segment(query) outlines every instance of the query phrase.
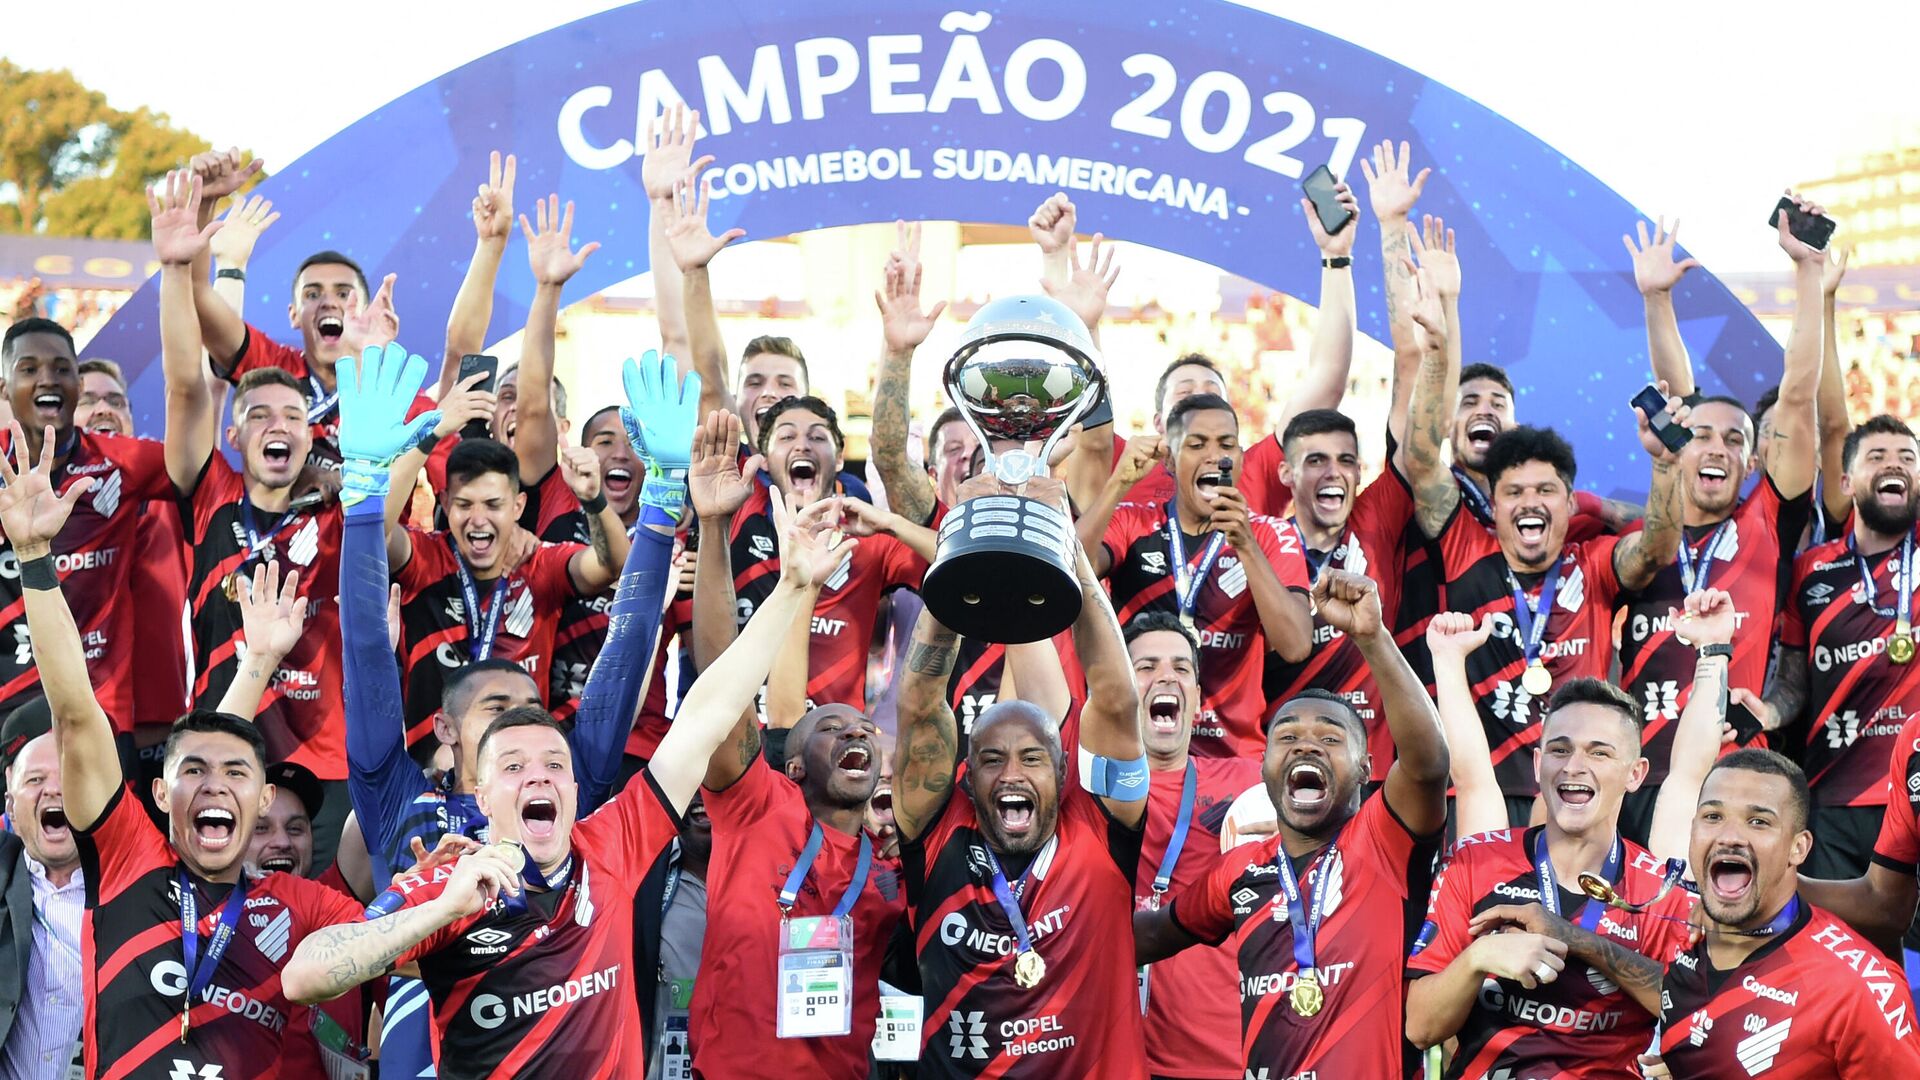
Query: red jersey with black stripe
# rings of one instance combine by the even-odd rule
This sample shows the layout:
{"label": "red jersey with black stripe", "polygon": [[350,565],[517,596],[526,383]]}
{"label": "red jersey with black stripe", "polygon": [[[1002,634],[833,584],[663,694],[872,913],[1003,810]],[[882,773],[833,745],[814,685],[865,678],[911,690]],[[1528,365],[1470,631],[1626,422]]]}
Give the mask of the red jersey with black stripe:
{"label": "red jersey with black stripe", "polygon": [[[1268,647],[1246,570],[1233,546],[1223,543],[1201,589],[1195,610],[1196,628],[1201,645],[1202,712],[1192,731],[1191,753],[1211,757],[1258,756],[1264,745],[1261,729],[1264,718],[1263,663]],[[1172,520],[1166,508],[1123,503],[1115,512],[1102,541],[1111,561],[1107,579],[1119,622],[1123,626],[1143,611],[1154,610],[1178,614],[1169,532]],[[1309,586],[1303,541],[1291,522],[1255,514],[1249,518],[1249,530],[1282,586],[1304,594]],[[1183,535],[1183,547],[1189,566],[1198,567],[1213,534]]]}
{"label": "red jersey with black stripe", "polygon": [[1796,562],[1794,582],[1779,636],[1783,647],[1806,650],[1810,685],[1807,742],[1802,759],[1815,803],[1825,806],[1878,806],[1887,803],[1887,769],[1899,733],[1907,720],[1920,715],[1920,663],[1895,664],[1886,656],[1897,609],[1900,545],[1863,558],[1877,593],[1870,605],[1862,589],[1861,560],[1844,537],[1806,551]]}
{"label": "red jersey with black stripe", "polygon": [[1872,860],[1900,874],[1912,876],[1920,865],[1920,716],[1905,723],[1897,738],[1890,760],[1888,798],[1880,832],[1873,851]]}
{"label": "red jersey with black stripe", "polygon": [[[408,562],[392,572],[392,579],[402,587],[403,649],[409,747],[434,737],[429,720],[439,708],[446,674],[474,660],[457,555],[448,534],[408,528],[413,550]],[[554,638],[565,599],[578,595],[568,565],[581,545],[542,542],[509,576],[500,602],[506,605],[489,656],[516,662],[532,676],[545,702],[549,691]],[[497,579],[474,582],[481,610],[474,618],[475,626],[482,626],[495,601]]]}
{"label": "red jersey with black stripe", "polygon": [[[278,872],[249,882],[240,920],[207,988],[193,1005],[187,1042],[180,1042],[180,1021],[188,983],[183,954],[178,856],[151,821],[130,788],[122,787],[112,798],[99,821],[77,836],[86,886],[88,910],[83,925],[83,961],[89,1018],[84,1030],[86,1075],[102,1080],[177,1080],[181,1077],[226,1076],[274,1080],[289,1016],[294,1008],[281,991],[280,970],[307,933],[360,917],[364,905],[319,883]],[[210,940],[232,887],[188,876],[195,892],[203,950]]]}
{"label": "red jersey with black stripe", "polygon": [[[1286,462],[1278,435],[1274,433],[1245,450],[1234,485],[1246,499],[1251,512],[1277,517],[1285,516],[1292,505],[1292,491],[1279,472]],[[1163,506],[1173,497],[1176,487],[1175,479],[1164,464],[1156,464],[1126,492],[1125,502],[1151,506]],[[1116,469],[1125,454],[1127,439],[1115,433],[1113,459]]]}
{"label": "red jersey with black stripe", "polygon": [[[1600,971],[1569,955],[1561,976],[1530,991],[1514,980],[1485,978],[1458,1036],[1459,1046],[1445,1075],[1451,1080],[1499,1075],[1580,1080],[1640,1080],[1636,1057],[1651,1043],[1655,1018]],[[1504,829],[1461,838],[1436,878],[1425,923],[1405,967],[1412,978],[1444,972],[1475,939],[1469,929],[1474,916],[1493,907],[1539,901],[1541,885],[1533,857],[1546,831],[1539,827],[1525,830]],[[1677,887],[1644,915],[1605,909],[1592,929],[1595,934],[1666,965],[1686,950],[1692,895]],[[1625,841],[1617,890],[1635,901],[1653,898],[1662,883],[1664,865],[1640,846]],[[1590,899],[1563,883],[1557,885],[1560,912],[1579,923]]]}
{"label": "red jersey with black stripe", "polygon": [[[1722,523],[1686,528],[1683,539],[1696,571],[1696,586],[1727,590],[1734,602],[1736,625],[1728,685],[1759,693],[1763,690],[1777,618],[1790,587],[1795,546],[1811,511],[1810,492],[1793,499],[1782,499],[1769,477],[1762,476],[1757,486]],[[1620,636],[1621,686],[1642,703],[1645,726],[1642,752],[1650,761],[1649,783],[1666,778],[1676,722],[1689,699],[1697,651],[1676,638],[1668,610],[1681,610],[1688,589],[1680,562],[1662,568],[1647,587],[1621,596],[1626,618]]]}
{"label": "red jersey with black stripe", "polygon": [[[899,587],[918,588],[929,565],[900,540],[884,534],[863,538],[823,585],[812,616],[807,697],[812,706],[835,703],[867,708],[867,662],[882,592]],[[734,517],[729,542],[739,620],[744,623],[777,586],[780,573],[779,544],[769,512],[768,487],[758,486]]]}
{"label": "red jersey with black stripe", "polygon": [[[1265,658],[1263,688],[1266,704],[1263,719],[1308,688],[1330,690],[1346,699],[1365,725],[1371,762],[1371,781],[1383,781],[1394,760],[1395,752],[1375,681],[1363,656],[1342,631],[1330,625],[1316,612],[1313,617],[1313,650],[1306,660],[1292,664],[1270,651]],[[1383,614],[1399,611],[1404,550],[1402,542],[1413,516],[1412,494],[1398,474],[1388,469],[1370,483],[1356,496],[1340,543],[1330,552],[1310,553],[1309,559],[1324,559],[1322,569],[1331,568],[1367,576],[1377,584]]]}
{"label": "red jersey with black stripe", "polygon": [[129,571],[129,595],[142,598],[134,607],[135,635],[140,647],[133,650],[131,678],[140,691],[134,698],[133,726],[169,726],[189,708],[187,678],[190,629],[187,613],[187,562],[189,555],[177,501],[167,497],[142,504],[136,542],[137,556]]}
{"label": "red jersey with black stripe", "polygon": [[[571,871],[564,889],[523,892],[525,907],[512,912],[500,901],[436,931],[396,962],[416,961],[432,1003],[435,1063],[441,1080],[607,1080],[645,1075],[646,1046],[634,990],[634,904],[640,881],[676,836],[680,817],[644,769],[610,802],[571,828]],[[406,907],[416,907],[441,895],[455,868],[444,865],[430,874],[398,879]]]}
{"label": "red jersey with black stripe", "polygon": [[[1143,1023],[1148,1069],[1152,1075],[1193,1077],[1199,1080],[1240,1080],[1243,1075],[1239,1028],[1237,961],[1232,950],[1224,945],[1193,947],[1147,968],[1147,1005]],[[1134,888],[1135,910],[1147,910],[1197,886],[1221,859],[1220,830],[1229,807],[1240,794],[1261,783],[1259,760],[1188,758],[1195,775],[1195,796],[1188,833],[1173,866],[1167,895],[1156,898],[1152,887],[1169,848],[1181,805],[1187,769],[1154,771]]]}
{"label": "red jersey with black stripe", "polygon": [[[53,487],[64,491],[78,477],[93,477],[96,485],[79,500],[52,545],[52,557],[82,642],[97,701],[121,734],[131,730],[134,719],[134,681],[129,677],[135,646],[135,603],[129,589],[132,562],[138,555],[142,503],[174,497],[175,491],[166,471],[162,443],[76,430],[67,463],[52,476]],[[10,542],[0,543],[0,715],[39,694],[39,678],[23,605],[18,562]],[[0,453],[13,457],[11,434],[0,431]]]}
{"label": "red jersey with black stripe", "polygon": [[[878,987],[881,966],[905,908],[897,871],[877,855],[849,915],[854,927],[851,1032],[847,1036],[794,1039],[777,1038],[776,981],[781,920],[780,891],[816,825],[800,786],[756,757],[739,779],[723,790],[704,789],[703,798],[712,825],[713,847],[708,878],[707,931],[691,1004],[690,1029],[695,1076],[717,1079],[749,1076],[864,1077],[879,1012]],[[859,837],[823,826],[822,845],[798,891],[791,913],[792,918],[830,917],[852,883],[858,860]]]}
{"label": "red jersey with black stripe", "polygon": [[1403,1077],[1403,967],[1413,933],[1411,924],[1426,891],[1426,871],[1435,850],[1434,839],[1416,838],[1400,823],[1380,792],[1368,797],[1331,845],[1294,865],[1305,899],[1324,889],[1323,922],[1315,939],[1315,966],[1324,996],[1324,1006],[1312,1017],[1299,1016],[1288,1002],[1299,977],[1287,900],[1275,860],[1285,856],[1278,836],[1229,850],[1198,885],[1177,895],[1170,912],[1175,924],[1204,943],[1227,944],[1238,961],[1243,1062],[1248,1074],[1276,1077],[1309,1076],[1362,1080]]}
{"label": "red jersey with black stripe", "polygon": [[269,762],[296,761],[324,780],[345,780],[347,773],[338,596],[342,514],[339,504],[279,514],[250,509],[264,545],[250,553],[244,504],[248,505],[245,479],[218,453],[211,455],[191,496],[181,501],[192,552],[188,578],[194,646],[194,700],[199,707],[214,708],[219,704],[245,656],[245,638],[235,576],[251,578],[254,567],[277,560],[282,575],[299,572],[298,593],[308,601],[306,629],[271,677],[254,720],[267,742]]}
{"label": "red jersey with black stripe", "polygon": [[[278,343],[250,323],[245,326],[245,338],[240,352],[226,371],[215,371],[236,385],[247,372],[262,368],[278,368],[305,382],[310,396],[309,415],[312,442],[309,460],[316,466],[339,470],[341,461],[338,439],[339,415],[336,396],[321,387],[303,350]],[[438,406],[434,399],[419,393],[408,410],[407,418],[411,419]]]}
{"label": "red jersey with black stripe", "polygon": [[[1471,613],[1476,623],[1491,613],[1495,628],[1487,643],[1467,657],[1466,670],[1502,792],[1511,796],[1530,796],[1538,793],[1531,753],[1539,738],[1547,701],[1537,700],[1523,687],[1524,650],[1516,619],[1513,581],[1522,585],[1530,616],[1536,611],[1546,574],[1512,572],[1496,538],[1463,508],[1453,515],[1437,544],[1446,576],[1446,609]],[[1578,677],[1608,678],[1613,658],[1612,629],[1614,602],[1620,590],[1613,563],[1616,536],[1587,541],[1568,541],[1563,548],[1557,585],[1540,655],[1556,686]]]}
{"label": "red jersey with black stripe", "polygon": [[[1033,988],[1021,988],[1014,979],[1015,938],[1011,923],[995,898],[986,843],[971,797],[960,783],[929,830],[901,847],[925,1007],[919,1076],[926,1078],[1146,1078],[1131,934],[1134,880],[1142,834],[1117,822],[1070,776],[1061,783],[1056,833],[1025,866],[1000,858],[1011,885],[1024,874],[1020,904],[1034,950],[1045,963],[1045,975]],[[1074,745],[1062,732],[1070,761]]]}
{"label": "red jersey with black stripe", "polygon": [[1731,971],[1714,969],[1705,941],[1674,958],[1663,980],[1660,1053],[1671,1075],[1689,1080],[1837,1080],[1841,1078],[1910,1076],[1920,1069],[1920,1038],[1915,1035],[1914,1007],[1902,970],[1830,913],[1800,900],[1798,913],[1787,931],[1768,941]]}

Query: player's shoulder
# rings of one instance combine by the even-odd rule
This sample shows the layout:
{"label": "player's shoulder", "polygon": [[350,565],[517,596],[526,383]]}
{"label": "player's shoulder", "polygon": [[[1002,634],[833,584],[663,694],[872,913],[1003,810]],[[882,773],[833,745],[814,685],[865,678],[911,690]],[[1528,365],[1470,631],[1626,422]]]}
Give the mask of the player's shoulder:
{"label": "player's shoulder", "polygon": [[1820,996],[1838,1008],[1867,1007],[1875,1011],[1904,1038],[1912,1034],[1913,1006],[1903,967],[1884,954],[1833,913],[1810,904],[1806,926],[1786,942],[1785,959],[1796,970],[1803,985],[1818,985],[1822,990]]}
{"label": "player's shoulder", "polygon": [[1113,512],[1110,526],[1111,530],[1131,535],[1145,535],[1156,531],[1168,518],[1159,504],[1149,501],[1137,501],[1129,497],[1128,501],[1121,502]]}
{"label": "player's shoulder", "polygon": [[325,925],[351,916],[347,909],[357,904],[351,895],[317,880],[312,880],[276,870],[250,882],[245,907],[248,914],[264,914],[271,918],[275,913],[269,909],[276,905],[283,907],[311,924]]}
{"label": "player's shoulder", "polygon": [[1233,757],[1190,757],[1189,761],[1194,765],[1196,773],[1196,786],[1198,790],[1222,789],[1231,792],[1230,797],[1236,797],[1248,788],[1261,782],[1261,760],[1237,756]]}
{"label": "player's shoulder", "polygon": [[1525,829],[1507,828],[1486,831],[1459,837],[1447,851],[1445,857],[1449,865],[1475,867],[1494,862],[1508,862],[1516,860],[1523,866],[1529,861],[1523,849]]}
{"label": "player's shoulder", "polygon": [[1796,581],[1816,573],[1823,573],[1834,569],[1852,567],[1856,557],[1850,550],[1847,536],[1842,537],[1812,546],[1796,558],[1794,568]]}

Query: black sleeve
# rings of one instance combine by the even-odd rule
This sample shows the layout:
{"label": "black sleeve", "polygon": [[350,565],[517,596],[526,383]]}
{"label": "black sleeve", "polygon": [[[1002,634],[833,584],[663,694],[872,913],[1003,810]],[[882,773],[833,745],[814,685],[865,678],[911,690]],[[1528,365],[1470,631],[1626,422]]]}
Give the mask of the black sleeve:
{"label": "black sleeve", "polygon": [[768,727],[762,732],[763,746],[763,755],[768,765],[776,772],[783,772],[787,757],[787,740],[790,729]]}

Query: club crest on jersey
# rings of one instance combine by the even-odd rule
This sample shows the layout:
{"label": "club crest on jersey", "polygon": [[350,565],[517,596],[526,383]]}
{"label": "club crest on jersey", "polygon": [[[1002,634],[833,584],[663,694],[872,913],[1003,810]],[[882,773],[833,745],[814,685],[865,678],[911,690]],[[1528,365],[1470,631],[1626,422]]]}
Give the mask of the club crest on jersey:
{"label": "club crest on jersey", "polygon": [[1597,968],[1588,967],[1587,977],[1590,984],[1597,992],[1603,995],[1610,995],[1618,992],[1620,988],[1617,983],[1610,980]]}
{"label": "club crest on jersey", "polygon": [[766,535],[757,534],[750,537],[748,544],[748,551],[755,559],[762,560],[770,558],[775,554],[776,546],[774,538]]}
{"label": "club crest on jersey", "polygon": [[1745,1018],[1744,1027],[1749,1034],[1736,1045],[1736,1058],[1751,1076],[1757,1076],[1772,1067],[1789,1033],[1792,1017],[1785,1017],[1770,1023],[1760,1016],[1750,1015]]}
{"label": "club crest on jersey", "polygon": [[586,864],[582,861],[574,908],[574,922],[581,927],[590,927],[594,911],[590,890],[589,870]]}
{"label": "club crest on jersey", "polygon": [[531,634],[535,616],[532,589],[522,588],[509,606],[503,622],[503,630],[511,637],[526,638]]}
{"label": "club crest on jersey", "polygon": [[309,516],[304,526],[299,530],[288,544],[287,557],[297,565],[304,567],[311,565],[319,551],[319,524],[317,518]]}
{"label": "club crest on jersey", "polygon": [[852,553],[850,550],[843,558],[833,573],[824,584],[824,588],[829,591],[837,591],[846,585],[850,577],[852,558]]}
{"label": "club crest on jersey", "polygon": [[254,943],[259,952],[270,961],[277,964],[286,956],[291,943],[290,938],[292,919],[290,910],[282,906],[277,914],[268,919],[258,913],[252,916],[253,923],[256,928]]}
{"label": "club crest on jersey", "polygon": [[93,508],[103,517],[112,517],[120,504],[123,486],[122,472],[116,467],[98,482],[91,495]]}
{"label": "club crest on jersey", "polygon": [[1581,610],[1584,602],[1584,573],[1582,567],[1575,565],[1565,579],[1558,587],[1555,599],[1557,605],[1569,613],[1576,613]]}
{"label": "club crest on jersey", "polygon": [[1238,559],[1231,556],[1223,556],[1218,559],[1218,574],[1217,581],[1220,589],[1228,596],[1237,599],[1247,588],[1247,572],[1245,566]]}

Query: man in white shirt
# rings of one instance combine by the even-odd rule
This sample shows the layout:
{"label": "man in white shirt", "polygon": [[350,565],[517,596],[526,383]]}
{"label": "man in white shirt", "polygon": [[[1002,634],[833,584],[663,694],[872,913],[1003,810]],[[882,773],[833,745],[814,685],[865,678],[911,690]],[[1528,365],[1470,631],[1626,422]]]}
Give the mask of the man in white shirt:
{"label": "man in white shirt", "polygon": [[0,892],[6,907],[0,926],[0,1075],[7,1080],[65,1080],[82,1076],[78,1052],[81,1024],[85,1011],[80,946],[85,887],[74,837],[65,817],[58,750],[50,731],[50,714],[44,698],[36,698],[13,711],[0,728],[0,770],[4,770],[7,831],[0,835]]}

